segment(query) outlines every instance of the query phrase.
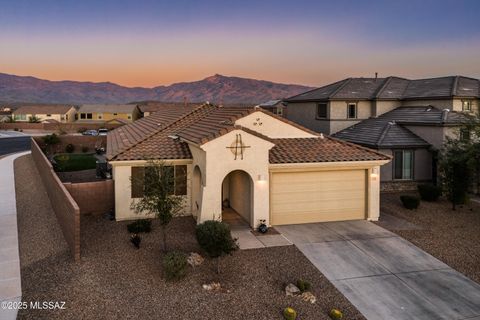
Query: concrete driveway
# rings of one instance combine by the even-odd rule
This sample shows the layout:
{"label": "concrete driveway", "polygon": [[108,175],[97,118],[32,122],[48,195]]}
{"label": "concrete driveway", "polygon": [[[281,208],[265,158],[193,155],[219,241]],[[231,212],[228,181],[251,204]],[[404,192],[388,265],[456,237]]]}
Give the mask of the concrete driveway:
{"label": "concrete driveway", "polygon": [[367,221],[350,221],[281,226],[274,227],[298,247],[313,264],[347,297],[367,319],[376,320],[399,319],[446,319],[450,320],[459,319],[480,320],[480,285],[474,282],[437,259],[395,234]]}

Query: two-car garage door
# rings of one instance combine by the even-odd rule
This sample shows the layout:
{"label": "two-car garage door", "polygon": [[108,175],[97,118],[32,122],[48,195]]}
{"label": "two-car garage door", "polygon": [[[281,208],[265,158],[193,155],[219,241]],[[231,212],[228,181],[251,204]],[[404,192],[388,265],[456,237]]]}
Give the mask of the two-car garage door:
{"label": "two-car garage door", "polygon": [[360,219],[366,219],[366,170],[337,170],[335,171],[276,172],[272,173],[270,194],[271,218],[271,224],[276,225],[306,223]]}

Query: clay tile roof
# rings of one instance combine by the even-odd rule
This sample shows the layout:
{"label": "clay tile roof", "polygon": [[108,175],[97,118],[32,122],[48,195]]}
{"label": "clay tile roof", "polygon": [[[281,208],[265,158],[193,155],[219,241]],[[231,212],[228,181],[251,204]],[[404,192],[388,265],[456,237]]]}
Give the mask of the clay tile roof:
{"label": "clay tile roof", "polygon": [[29,106],[22,106],[16,109],[13,113],[16,114],[64,114],[68,112],[73,106],[71,105],[31,105]]}
{"label": "clay tile roof", "polygon": [[273,139],[275,145],[270,151],[269,160],[271,164],[288,163],[304,163],[327,162],[362,161],[390,160],[390,157],[381,153],[363,147],[325,136],[324,138],[305,138],[283,139]]}
{"label": "clay tile roof", "polygon": [[[138,160],[151,158],[158,159],[192,159],[188,143],[203,144],[236,129],[242,130],[274,143],[275,147],[270,151],[270,163],[292,163],[346,161],[388,160],[389,157],[372,150],[328,137],[323,138],[271,139],[251,130],[235,125],[235,121],[255,111],[269,113],[261,108],[228,108],[215,106],[206,104],[183,114],[177,110],[176,116],[172,114],[155,114],[151,116],[114,130],[107,136],[107,157],[111,160]],[[279,120],[289,123],[289,121],[279,118]],[[163,120],[161,124],[156,123]]]}

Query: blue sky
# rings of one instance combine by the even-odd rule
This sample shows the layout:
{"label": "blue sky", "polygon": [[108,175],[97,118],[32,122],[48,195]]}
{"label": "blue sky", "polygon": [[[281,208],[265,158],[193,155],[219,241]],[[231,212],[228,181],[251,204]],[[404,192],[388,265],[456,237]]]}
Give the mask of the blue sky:
{"label": "blue sky", "polygon": [[199,79],[215,73],[265,79],[282,82],[319,85],[350,76],[371,76],[375,71],[384,76],[392,74],[414,78],[453,74],[480,77],[480,26],[479,21],[480,1],[470,0],[446,1],[438,0],[408,1],[212,1],[19,1],[1,1],[0,20],[0,72],[29,75],[55,80],[66,79],[116,82],[131,86],[151,86]]}

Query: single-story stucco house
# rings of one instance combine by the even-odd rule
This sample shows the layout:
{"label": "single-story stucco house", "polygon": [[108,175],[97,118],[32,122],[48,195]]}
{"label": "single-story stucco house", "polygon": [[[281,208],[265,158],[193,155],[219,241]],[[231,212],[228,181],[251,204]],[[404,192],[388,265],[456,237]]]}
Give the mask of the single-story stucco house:
{"label": "single-story stucco house", "polygon": [[379,216],[379,195],[380,167],[390,161],[390,157],[376,151],[314,132],[258,107],[245,108],[223,107],[206,104],[199,107],[164,109],[138,121],[109,132],[107,139],[107,158],[112,167],[115,193],[115,211],[117,220],[137,219],[141,216],[131,211],[130,206],[136,197],[141,197],[142,191],[131,187],[131,175],[143,175],[146,159],[159,159],[174,167],[175,182],[174,191],[185,198],[183,213],[194,217],[199,222],[214,219],[222,219],[222,204],[227,204],[255,229],[263,219],[269,225],[276,225],[357,219],[377,220]]}
{"label": "single-story stucco house", "polygon": [[52,120],[61,123],[70,123],[74,121],[76,113],[75,107],[71,105],[29,105],[25,106],[21,106],[12,113],[13,119],[17,122],[29,122],[31,117],[35,117],[41,122]]}

